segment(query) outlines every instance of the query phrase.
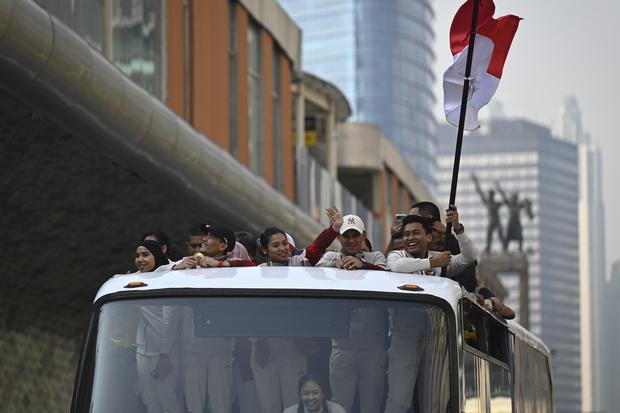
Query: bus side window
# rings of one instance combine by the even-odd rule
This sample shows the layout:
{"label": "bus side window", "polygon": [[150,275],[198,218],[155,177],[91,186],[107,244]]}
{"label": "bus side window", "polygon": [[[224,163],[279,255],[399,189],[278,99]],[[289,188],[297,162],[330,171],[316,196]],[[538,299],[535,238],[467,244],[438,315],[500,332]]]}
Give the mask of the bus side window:
{"label": "bus side window", "polygon": [[481,313],[469,300],[463,300],[463,318],[464,340],[466,344],[482,352],[487,353],[486,327]]}
{"label": "bus side window", "polygon": [[509,363],[509,353],[508,334],[507,327],[494,320],[489,323],[489,327],[488,346],[490,355],[495,358],[506,363]]}
{"label": "bus side window", "polygon": [[465,344],[504,363],[509,363],[508,333],[508,329],[506,325],[486,312],[479,306],[467,299],[463,299],[463,327]]}

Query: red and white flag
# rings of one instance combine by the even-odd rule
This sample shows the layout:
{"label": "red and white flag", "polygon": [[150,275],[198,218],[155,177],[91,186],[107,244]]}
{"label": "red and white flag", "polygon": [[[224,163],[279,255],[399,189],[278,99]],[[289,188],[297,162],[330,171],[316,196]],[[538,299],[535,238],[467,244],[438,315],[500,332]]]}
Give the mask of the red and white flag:
{"label": "red and white flag", "polygon": [[[470,85],[464,130],[474,130],[479,127],[478,114],[479,109],[488,104],[498,87],[507,55],[521,18],[513,15],[507,15],[497,19],[493,18],[495,6],[492,0],[480,0],[477,27],[477,32],[470,76]],[[450,34],[450,45],[455,62],[444,72],[444,109],[447,121],[453,125],[458,126],[460,114],[463,86],[471,26],[474,0],[467,0],[458,10],[451,25]]]}

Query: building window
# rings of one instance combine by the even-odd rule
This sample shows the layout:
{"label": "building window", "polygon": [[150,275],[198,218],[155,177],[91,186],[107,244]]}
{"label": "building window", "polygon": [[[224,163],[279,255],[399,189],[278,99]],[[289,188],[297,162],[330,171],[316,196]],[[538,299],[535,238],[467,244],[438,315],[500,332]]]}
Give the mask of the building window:
{"label": "building window", "polygon": [[87,41],[93,47],[102,52],[105,50],[105,21],[104,0],[85,0],[68,2],[67,0],[37,0],[37,3]]}
{"label": "building window", "polygon": [[283,189],[283,162],[282,158],[283,154],[282,139],[281,114],[281,93],[280,86],[281,82],[280,59],[281,54],[278,47],[274,42],[273,65],[272,97],[273,99],[273,133],[274,185],[275,189],[282,191]]}
{"label": "building window", "polygon": [[155,96],[161,98],[163,94],[163,77],[162,73],[164,62],[162,51],[163,26],[162,2],[154,0],[113,0],[112,5],[112,20],[111,24],[112,38],[112,59],[121,70],[136,83]]}
{"label": "building window", "polygon": [[263,170],[262,113],[262,83],[261,62],[260,31],[256,23],[251,21],[248,28],[248,69],[249,103],[248,107],[249,121],[249,148],[250,168],[256,175],[263,175]]}
{"label": "building window", "polygon": [[236,0],[229,0],[229,29],[228,44],[229,64],[228,68],[229,72],[229,137],[230,153],[236,158],[238,158],[238,102],[237,98],[238,94],[237,81],[237,35],[236,12]]}
{"label": "building window", "polygon": [[78,1],[56,0],[38,0],[39,4],[83,38],[93,47],[101,52],[112,61],[130,78],[137,84],[156,97],[163,99],[165,91],[165,52],[162,48],[165,32],[163,0],[82,0]]}

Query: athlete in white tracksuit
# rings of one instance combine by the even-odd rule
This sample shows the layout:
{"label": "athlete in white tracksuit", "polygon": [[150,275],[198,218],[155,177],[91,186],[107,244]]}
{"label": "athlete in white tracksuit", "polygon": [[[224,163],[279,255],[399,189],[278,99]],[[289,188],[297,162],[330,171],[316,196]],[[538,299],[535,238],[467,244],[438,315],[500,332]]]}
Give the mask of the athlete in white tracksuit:
{"label": "athlete in white tracksuit", "polygon": [[[180,320],[178,308],[167,306],[141,306],[136,340],[137,348],[136,355],[139,389],[143,403],[146,405],[148,413],[181,413],[182,409],[177,394],[179,363],[178,340],[177,340],[180,324]],[[168,368],[163,368],[164,364]]]}
{"label": "athlete in white tracksuit", "polygon": [[[284,408],[297,403],[299,395],[297,386],[300,378],[307,373],[307,356],[299,349],[298,340],[292,337],[258,337],[251,338],[252,344],[251,365],[256,387],[261,413],[281,413]],[[261,267],[274,266],[311,266],[317,263],[327,248],[337,236],[342,224],[342,218],[337,209],[329,207],[326,211],[331,225],[317,236],[315,240],[299,255],[291,255],[291,251],[286,233],[278,228],[268,228],[260,235],[259,241],[262,250],[268,261],[260,265]]]}
{"label": "athlete in white tracksuit", "polygon": [[[332,352],[330,358],[330,383],[334,400],[341,404],[347,411],[351,411],[356,391],[359,390],[360,409],[362,413],[378,413],[383,400],[386,364],[387,310],[375,308],[359,308],[352,311],[350,321],[348,337],[332,339]],[[379,251],[362,251],[365,244],[365,227],[361,219],[354,215],[348,215],[342,218],[344,223],[340,230],[339,240],[342,246],[342,252],[326,252],[316,266],[356,270],[363,269],[384,270],[387,258]]]}
{"label": "athlete in white tracksuit", "polygon": [[211,413],[230,413],[232,401],[232,369],[234,342],[233,338],[209,337],[197,337],[195,333],[195,318],[193,308],[185,307],[182,312],[182,344],[183,388],[188,412],[195,413],[203,413],[208,396]]}
{"label": "athlete in white tracksuit", "polygon": [[[438,377],[443,377],[447,363],[447,352],[442,349],[428,349],[434,356],[425,358],[426,346],[432,335],[427,326],[428,313],[420,309],[396,308],[390,312],[391,341],[388,351],[388,394],[384,413],[405,413],[410,409],[417,378],[422,366],[433,371],[424,371],[425,375],[431,374],[433,382]],[[461,254],[451,256],[447,253],[428,251],[428,244],[431,240],[430,226],[420,221],[420,217],[407,216],[403,222],[403,237],[406,248],[388,253],[387,268],[392,271],[404,273],[439,276],[443,265],[447,267],[446,275],[451,278],[475,261],[476,252],[473,245],[458,221],[456,210],[447,213],[455,228],[455,236],[459,243]],[[447,398],[437,394],[431,395],[429,386],[422,386],[420,400],[424,410],[433,413],[444,413]]]}
{"label": "athlete in white tracksuit", "polygon": [[251,360],[252,371],[255,382],[260,409],[261,413],[273,413],[282,412],[283,408],[298,402],[298,383],[300,378],[307,373],[307,356],[300,352],[294,338],[277,338],[271,337],[252,339],[253,344]]}
{"label": "athlete in white tracksuit", "polygon": [[352,311],[349,329],[349,336],[344,338],[336,338],[332,340],[332,352],[330,358],[330,383],[333,395],[333,400],[341,404],[347,412],[351,410],[355,396],[356,388],[359,392],[360,408],[361,413],[378,413],[382,403],[384,394],[384,384],[387,359],[385,346],[387,334],[387,313],[384,309],[370,308],[360,308]]}

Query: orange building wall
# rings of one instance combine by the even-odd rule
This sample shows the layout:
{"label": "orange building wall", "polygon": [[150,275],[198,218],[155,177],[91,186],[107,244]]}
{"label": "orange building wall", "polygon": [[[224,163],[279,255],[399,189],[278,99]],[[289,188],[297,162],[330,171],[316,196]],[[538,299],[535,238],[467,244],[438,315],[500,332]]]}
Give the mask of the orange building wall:
{"label": "orange building wall", "polygon": [[292,69],[291,64],[283,54],[280,58],[281,72],[281,103],[282,131],[282,149],[283,153],[282,157],[283,167],[283,193],[291,200],[295,200],[295,187],[294,156],[294,144],[292,122],[293,95],[291,90],[292,86]]}
{"label": "orange building wall", "polygon": [[[193,127],[225,150],[230,151],[229,122],[229,75],[228,60],[229,0],[195,0],[190,2],[190,59],[189,75],[190,79],[189,120]],[[168,56],[167,79],[168,91],[166,104],[181,117],[185,116],[184,19],[183,0],[168,0],[167,5],[167,34]],[[249,166],[248,65],[248,53],[247,36],[250,18],[247,11],[240,3],[235,3],[237,42],[237,119],[238,159],[245,167]],[[295,200],[294,145],[292,122],[293,95],[292,90],[292,62],[282,54],[279,61],[281,74],[281,107],[282,153],[283,193],[291,200]],[[272,185],[274,181],[273,110],[272,83],[273,79],[273,39],[268,31],[261,30],[263,97],[264,178]]]}
{"label": "orange building wall", "polygon": [[224,149],[228,150],[228,63],[228,0],[213,0],[209,1],[192,1],[192,74],[191,117],[194,127]]}
{"label": "orange building wall", "polygon": [[271,37],[267,31],[261,30],[262,54],[262,72],[263,94],[263,152],[264,178],[269,184],[273,186],[274,180],[274,158],[273,153],[274,149],[273,134],[274,129],[273,124],[273,98],[272,94],[273,82],[273,42]]}
{"label": "orange building wall", "polygon": [[168,0],[166,12],[167,23],[166,34],[168,67],[167,65],[167,98],[166,103],[175,113],[181,117],[185,117],[184,74],[185,70],[184,63],[184,11],[183,0]]}

